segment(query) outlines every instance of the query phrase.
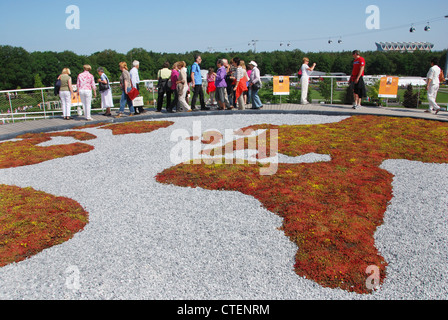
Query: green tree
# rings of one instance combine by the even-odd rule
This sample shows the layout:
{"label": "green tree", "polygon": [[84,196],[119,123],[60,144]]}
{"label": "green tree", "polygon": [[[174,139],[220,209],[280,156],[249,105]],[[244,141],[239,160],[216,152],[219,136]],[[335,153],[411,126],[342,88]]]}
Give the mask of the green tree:
{"label": "green tree", "polygon": [[38,74],[44,86],[53,86],[56,79],[61,72],[63,68],[61,68],[60,63],[58,59],[58,54],[55,52],[46,51],[48,52],[34,52],[30,54],[32,61],[32,71],[34,75]]}
{"label": "green tree", "polygon": [[151,58],[151,53],[142,48],[135,48],[130,50],[126,55],[128,63],[129,71],[132,67],[132,62],[135,60],[139,61],[140,65],[139,74],[141,79],[155,79],[157,75],[157,71],[161,68],[166,59],[166,58],[159,54],[160,59],[156,65],[155,60],[152,56]]}
{"label": "green tree", "polygon": [[32,73],[31,64],[32,60],[29,53],[24,49],[19,47],[5,46],[0,46],[0,88],[5,90],[19,88],[17,87],[27,88],[31,87],[34,81],[34,77]]}
{"label": "green tree", "polygon": [[390,75],[395,74],[397,70],[396,66],[390,58],[389,60],[385,53],[379,52],[379,53],[372,55],[369,60],[366,60],[366,74],[370,74],[379,75],[383,74]]}
{"label": "green tree", "polygon": [[[335,93],[336,91],[337,84],[336,81],[329,78],[325,78],[320,82],[319,87],[319,89],[320,93],[326,102],[329,102],[331,99],[332,92]],[[333,81],[333,86],[332,84]]]}
{"label": "green tree", "polygon": [[[110,73],[110,81],[118,81],[121,74],[118,63],[125,60],[130,68],[133,60],[139,60],[141,65],[140,72],[140,79],[155,79],[157,72],[165,61],[169,61],[171,65],[175,62],[182,60],[191,65],[195,51],[183,53],[159,53],[146,50],[142,48],[134,48],[126,54],[119,53],[113,50],[105,50],[94,53],[90,56],[78,55],[70,51],[58,52],[34,52],[30,54],[22,48],[7,46],[0,46],[0,89],[28,88],[33,86],[35,74],[39,75],[44,86],[52,86],[56,77],[65,68],[70,68],[74,79],[83,71],[83,64],[90,64],[94,72],[99,67],[106,68]],[[211,67],[216,68],[216,61],[221,58],[231,59],[236,56],[248,63],[252,60],[256,61],[262,74],[286,75],[295,74],[301,65],[303,57],[308,56],[311,61],[317,63],[316,71],[329,72],[341,72],[351,74],[353,60],[350,52],[303,52],[299,50],[291,51],[255,52],[204,52],[200,53],[203,59],[201,68],[205,70]],[[366,73],[372,75],[425,76],[430,66],[429,61],[434,57],[446,62],[446,50],[439,52],[426,52],[418,51],[411,53],[369,51],[360,53],[367,61]]]}
{"label": "green tree", "polygon": [[108,70],[109,74],[107,74],[111,82],[118,81],[120,76],[121,76],[121,72],[119,68],[119,62],[127,62],[127,58],[126,55],[117,52],[113,50],[105,50],[103,51],[94,53],[89,57],[92,67],[97,68],[102,67]]}
{"label": "green tree", "polygon": [[45,87],[43,83],[42,82],[40,75],[37,73],[36,75],[35,73],[34,80],[34,88],[41,88]]}
{"label": "green tree", "polygon": [[414,93],[413,90],[413,86],[410,84],[409,84],[404,94],[403,106],[407,108],[417,108],[418,102],[418,93]]}
{"label": "green tree", "polygon": [[83,65],[88,64],[92,64],[86,56],[81,56],[71,51],[64,51],[57,54],[57,58],[59,61],[59,65],[58,72],[55,74],[57,75],[65,68],[70,68],[72,78],[76,79],[78,75],[83,72]]}
{"label": "green tree", "polygon": [[314,61],[317,65],[316,70],[327,73],[330,73],[333,65],[333,57],[328,53],[314,53],[310,55],[309,56],[310,61]]}
{"label": "green tree", "polygon": [[[337,54],[333,62],[333,64],[331,68],[331,71],[335,73],[341,73],[350,74],[352,70],[353,62],[353,58],[351,52],[342,52],[341,54]],[[319,69],[319,66],[316,67]]]}

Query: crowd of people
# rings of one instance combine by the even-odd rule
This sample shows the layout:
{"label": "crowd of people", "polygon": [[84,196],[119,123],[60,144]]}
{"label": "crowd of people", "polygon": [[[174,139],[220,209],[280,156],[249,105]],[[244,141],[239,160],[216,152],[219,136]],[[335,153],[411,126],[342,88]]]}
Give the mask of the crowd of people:
{"label": "crowd of people", "polygon": [[[139,66],[139,61],[134,61],[132,70],[128,71],[128,67],[126,62],[120,62],[119,67],[122,72],[120,79],[120,85],[122,92],[120,103],[120,107],[116,117],[122,116],[127,105],[132,115],[146,112],[142,105],[134,108],[133,101],[129,95],[132,89],[139,90],[139,85],[140,81],[138,72]],[[97,96],[97,88],[94,77],[91,72],[91,65],[83,65],[84,71],[78,75],[76,85],[78,94],[82,104],[84,114],[87,121],[92,120],[91,113],[92,98]],[[58,92],[61,102],[63,117],[66,120],[72,119],[71,115],[72,99],[74,93],[70,69],[65,67],[58,79],[60,82]],[[101,95],[101,107],[105,111],[104,115],[108,116],[112,116],[111,110],[114,106],[110,82],[102,67],[97,69],[99,77],[98,82],[98,90]]]}
{"label": "crowd of people", "polygon": [[[261,109],[263,105],[258,95],[261,85],[260,72],[256,62],[251,61],[246,68],[245,62],[237,57],[232,59],[229,64],[228,59],[219,59],[216,65],[217,69],[209,68],[206,77],[203,79],[200,66],[203,58],[199,55],[194,56],[194,62],[189,69],[185,61],[180,61],[176,62],[170,67],[169,61],[165,63],[158,73],[158,87],[157,112],[161,112],[163,107],[165,95],[166,97],[166,108],[167,112],[171,113],[175,110],[178,112],[191,112],[197,110],[210,110],[209,105],[217,105],[217,109],[221,110],[237,108],[241,110],[245,109],[248,103],[252,103],[252,109]],[[210,98],[206,104],[204,91],[204,87]],[[189,97],[192,90],[191,106],[189,103]],[[200,108],[195,106],[199,98]],[[204,79],[207,83],[203,83]]]}
{"label": "crowd of people", "polygon": [[[252,109],[262,109],[263,105],[258,94],[262,86],[260,71],[256,62],[251,60],[246,66],[246,62],[236,57],[229,62],[227,59],[219,59],[216,64],[216,70],[209,67],[207,75],[203,78],[200,66],[203,58],[199,55],[195,55],[193,64],[187,67],[186,61],[178,61],[171,66],[167,61],[158,72],[158,93],[156,111],[161,112],[165,103],[166,112],[190,112],[198,110],[210,110],[210,106],[216,105],[218,110],[229,110],[235,108],[243,111],[250,102]],[[115,117],[122,117],[127,104],[131,116],[146,112],[142,106],[134,106],[135,92],[139,93],[139,62],[134,60],[132,68],[129,72],[127,62],[120,62],[119,67],[122,73],[120,77],[120,85],[122,92],[119,111]],[[354,109],[361,107],[362,99],[367,96],[366,86],[363,78],[365,73],[366,61],[356,49],[352,54],[354,59],[352,72],[349,83],[353,89]],[[97,87],[89,65],[85,65],[82,73],[78,75],[76,84],[86,119],[91,121],[91,107],[92,95],[96,97]],[[431,63],[431,68],[427,76],[427,86],[429,105],[427,112],[433,111],[437,114],[440,109],[436,102],[437,93],[443,74],[435,59]],[[69,69],[65,68],[59,77],[60,83],[60,96],[64,119],[71,119],[71,97],[74,93]],[[107,76],[102,68],[97,68],[99,76],[98,89],[101,94],[101,105],[107,116],[112,116],[111,110],[113,107],[112,90]],[[299,71],[301,87],[301,104],[308,104],[307,98],[310,76],[316,66],[315,62],[311,67],[309,59],[305,57]],[[205,102],[204,86],[210,98]],[[188,100],[192,91],[191,106]],[[195,107],[199,97],[199,107]]]}
{"label": "crowd of people", "polygon": [[[165,97],[165,107],[167,112],[190,112],[198,110],[211,110],[207,104],[212,106],[217,105],[217,110],[245,109],[248,104],[252,103],[252,109],[259,109],[263,108],[258,92],[262,86],[260,71],[256,62],[252,61],[246,66],[245,62],[238,58],[233,58],[229,63],[227,59],[218,59],[217,64],[217,70],[210,68],[205,79],[203,79],[200,65],[202,61],[201,55],[195,55],[193,64],[187,67],[186,61],[178,61],[171,66],[167,61],[158,72],[158,93],[156,111],[162,112]],[[91,120],[91,110],[92,98],[97,96],[97,89],[101,95],[101,106],[107,116],[112,116],[111,110],[114,106],[112,96],[112,89],[108,78],[102,67],[98,68],[98,90],[89,65],[83,65],[84,71],[77,76],[76,86],[86,120]],[[120,62],[119,67],[121,71],[120,86],[122,93],[120,101],[120,107],[115,117],[121,117],[124,113],[126,106],[130,109],[130,116],[145,113],[143,106],[134,106],[134,98],[133,91],[139,93],[139,61],[133,61],[133,68],[129,70],[126,62]],[[71,120],[71,100],[74,94],[73,86],[70,69],[65,67],[58,79],[60,81],[58,93],[60,97],[64,120]],[[206,91],[210,99],[205,103],[204,85],[206,85]],[[191,90],[193,94],[190,106],[189,99]],[[195,107],[199,97],[200,108]],[[208,82],[203,84],[204,80]]]}

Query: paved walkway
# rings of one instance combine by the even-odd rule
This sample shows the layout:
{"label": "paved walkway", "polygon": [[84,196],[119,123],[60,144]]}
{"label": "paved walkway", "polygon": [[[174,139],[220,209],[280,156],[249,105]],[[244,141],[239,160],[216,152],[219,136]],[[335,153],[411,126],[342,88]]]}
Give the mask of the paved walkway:
{"label": "paved walkway", "polygon": [[209,111],[202,111],[186,113],[175,113],[155,112],[153,108],[145,109],[148,111],[142,115],[130,117],[128,115],[121,118],[108,117],[100,114],[96,115],[92,115],[93,120],[88,122],[82,117],[75,116],[73,120],[63,120],[62,117],[41,120],[27,121],[0,125],[0,140],[5,140],[12,139],[21,134],[33,132],[43,132],[63,130],[89,123],[106,122],[120,122],[161,118],[208,115],[273,113],[310,114],[333,115],[371,115],[418,118],[441,121],[448,121],[448,112],[442,111],[437,115],[429,113],[425,113],[424,110],[387,107],[363,107],[355,110],[350,105],[321,105],[313,104],[307,105],[285,104],[277,105],[265,105],[263,109],[259,110],[245,109],[247,110],[231,110],[219,111],[213,108]]}

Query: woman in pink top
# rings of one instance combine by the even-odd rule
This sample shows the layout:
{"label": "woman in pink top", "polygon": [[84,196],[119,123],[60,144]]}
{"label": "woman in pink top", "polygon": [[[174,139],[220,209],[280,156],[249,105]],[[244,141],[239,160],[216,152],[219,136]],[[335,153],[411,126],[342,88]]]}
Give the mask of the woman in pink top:
{"label": "woman in pink top", "polygon": [[92,120],[91,116],[91,112],[92,90],[93,90],[95,99],[96,97],[96,87],[94,77],[90,72],[91,70],[91,65],[83,65],[84,72],[78,75],[77,82],[77,86],[79,94],[83,107],[84,115],[85,113],[86,120]]}
{"label": "woman in pink top", "polygon": [[175,112],[173,110],[175,107],[177,112],[178,100],[177,82],[179,75],[178,62],[177,62],[173,64],[171,75],[171,90],[174,94],[174,99],[171,103],[169,109],[167,109],[167,112],[171,113]]}

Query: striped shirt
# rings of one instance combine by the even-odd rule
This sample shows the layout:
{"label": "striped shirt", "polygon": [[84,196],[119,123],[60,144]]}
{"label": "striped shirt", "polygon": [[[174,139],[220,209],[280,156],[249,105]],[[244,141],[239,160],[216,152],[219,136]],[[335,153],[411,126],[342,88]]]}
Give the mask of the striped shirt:
{"label": "striped shirt", "polygon": [[236,82],[238,83],[242,78],[246,77],[248,81],[249,77],[246,70],[244,69],[240,66],[238,66],[238,68],[236,70]]}

